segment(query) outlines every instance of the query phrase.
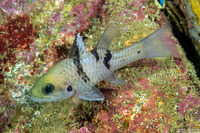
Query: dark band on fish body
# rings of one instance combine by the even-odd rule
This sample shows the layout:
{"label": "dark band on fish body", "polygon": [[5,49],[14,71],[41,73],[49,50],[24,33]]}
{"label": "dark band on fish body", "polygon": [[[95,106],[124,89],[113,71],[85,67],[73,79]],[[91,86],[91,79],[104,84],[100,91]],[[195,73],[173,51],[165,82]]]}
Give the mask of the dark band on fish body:
{"label": "dark band on fish body", "polygon": [[68,57],[73,58],[73,62],[77,69],[77,72],[80,77],[85,81],[83,82],[86,82],[90,80],[89,78],[83,70],[82,63],[81,65],[80,58],[80,53],[78,52],[80,52],[78,47],[77,44],[78,43],[77,40],[77,35],[76,37],[73,44],[70,52],[70,56]]}
{"label": "dark band on fish body", "polygon": [[84,82],[90,81],[89,77],[87,75],[83,70],[82,64],[81,64],[80,60],[78,60],[74,58],[73,63],[74,61],[75,67],[76,65],[78,75],[84,80]]}
{"label": "dark band on fish body", "polygon": [[91,50],[92,55],[96,58],[96,62],[100,61],[99,60],[99,56],[96,50]]}
{"label": "dark band on fish body", "polygon": [[106,52],[103,62],[106,67],[106,68],[110,69],[110,64],[108,63],[112,57],[112,55],[110,51],[111,50],[106,50]]}

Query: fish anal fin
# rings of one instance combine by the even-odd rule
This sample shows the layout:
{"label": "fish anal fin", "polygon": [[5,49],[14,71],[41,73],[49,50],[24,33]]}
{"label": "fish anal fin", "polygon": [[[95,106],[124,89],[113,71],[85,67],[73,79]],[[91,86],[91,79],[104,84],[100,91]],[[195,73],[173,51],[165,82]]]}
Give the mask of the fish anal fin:
{"label": "fish anal fin", "polygon": [[119,78],[118,78],[114,73],[110,75],[105,79],[104,80],[115,84],[122,85],[126,85],[130,84],[125,81]]}
{"label": "fish anal fin", "polygon": [[95,45],[95,49],[109,49],[111,43],[114,37],[119,33],[119,28],[113,23],[112,23],[108,24],[108,25],[104,32],[101,36],[101,37],[98,42],[96,46]]}
{"label": "fish anal fin", "polygon": [[78,97],[85,100],[92,101],[99,101],[104,99],[104,95],[103,94],[98,88],[94,87],[93,86],[90,90],[89,88],[89,91],[81,92],[78,94]]}

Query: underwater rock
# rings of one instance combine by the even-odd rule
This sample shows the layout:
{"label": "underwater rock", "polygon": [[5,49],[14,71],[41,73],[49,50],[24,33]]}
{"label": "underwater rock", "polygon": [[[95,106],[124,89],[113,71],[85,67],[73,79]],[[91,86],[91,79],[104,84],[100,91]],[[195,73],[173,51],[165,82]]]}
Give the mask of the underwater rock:
{"label": "underwater rock", "polygon": [[196,49],[199,53],[200,55],[200,6],[199,8],[200,2],[197,0],[183,0],[185,1],[176,0],[175,3],[176,5],[180,7],[180,8],[184,14],[186,18],[187,22],[188,26],[187,24],[189,34],[193,41],[193,45],[194,45]]}
{"label": "underwater rock", "polygon": [[[0,124],[1,132],[81,132],[175,132],[181,129],[192,129],[199,132],[199,97],[200,83],[195,73],[194,67],[187,59],[184,52],[177,42],[180,56],[162,59],[158,58],[152,59],[145,59],[134,62],[116,72],[117,77],[121,78],[130,84],[128,86],[116,85],[103,81],[96,86],[101,90],[105,97],[105,100],[101,102],[78,101],[78,106],[75,96],[68,100],[50,103],[36,103],[28,100],[28,92],[35,80],[45,72],[55,63],[59,60],[67,57],[68,52],[73,42],[74,36],[80,31],[84,37],[84,41],[89,50],[94,47],[109,21],[113,21],[119,24],[121,32],[112,42],[111,49],[121,48],[132,45],[157,30],[161,26],[167,23],[167,16],[158,9],[154,2],[143,0],[115,1],[116,0],[103,1],[99,0],[91,1],[73,1],[63,2],[59,0],[51,4],[47,2],[41,3],[37,1],[33,2],[40,8],[36,10],[31,10],[24,16],[19,16],[14,19],[5,19],[4,24],[1,24],[0,39],[1,44],[5,45],[2,50],[2,54],[6,51],[10,51],[1,60],[2,67],[9,66],[1,73],[3,74],[0,91]],[[53,31],[48,34],[45,32],[50,29]],[[0,18],[4,17],[5,13],[1,13]],[[11,26],[5,29],[6,24]],[[21,32],[12,32],[13,29]],[[6,30],[8,34],[1,33]],[[20,30],[24,27],[24,32]],[[172,41],[177,41],[174,37]],[[15,61],[15,57],[20,59]]]}

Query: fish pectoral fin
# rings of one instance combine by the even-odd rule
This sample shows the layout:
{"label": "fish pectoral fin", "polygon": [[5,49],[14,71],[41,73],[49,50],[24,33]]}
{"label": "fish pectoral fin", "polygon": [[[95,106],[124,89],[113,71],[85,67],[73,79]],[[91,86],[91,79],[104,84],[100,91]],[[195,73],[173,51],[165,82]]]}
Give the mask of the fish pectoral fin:
{"label": "fish pectoral fin", "polygon": [[104,80],[109,82],[121,85],[126,85],[130,84],[125,81],[119,78],[114,74],[109,75],[105,80],[104,78]]}
{"label": "fish pectoral fin", "polygon": [[96,46],[95,45],[95,49],[109,49],[111,43],[113,39],[119,32],[119,28],[115,25],[113,24],[115,23],[109,23],[107,27],[103,34],[102,33],[101,37],[98,42]]}
{"label": "fish pectoral fin", "polygon": [[79,98],[90,101],[99,101],[104,99],[104,95],[103,94],[98,88],[94,87],[90,88],[92,89],[88,89],[90,90],[85,92],[80,92],[78,95]]}
{"label": "fish pectoral fin", "polygon": [[81,36],[80,37],[80,33],[78,33],[74,41],[71,50],[70,48],[69,56],[70,58],[74,58],[78,59],[81,57],[79,56],[86,52],[86,48],[85,48],[83,40]]}

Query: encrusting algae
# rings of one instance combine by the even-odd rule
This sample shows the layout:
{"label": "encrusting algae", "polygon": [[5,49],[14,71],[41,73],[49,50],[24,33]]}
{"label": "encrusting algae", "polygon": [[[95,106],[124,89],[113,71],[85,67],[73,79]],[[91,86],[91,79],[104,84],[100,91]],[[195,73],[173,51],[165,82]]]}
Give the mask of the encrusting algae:
{"label": "encrusting algae", "polygon": [[[144,34],[150,35],[159,28],[158,24],[164,26],[167,22],[166,18],[160,11],[153,2],[143,0],[117,1],[85,1],[71,1],[67,2],[55,1],[54,4],[36,1],[30,4],[32,10],[21,10],[28,16],[34,28],[37,27],[37,39],[29,45],[30,49],[26,50],[13,50],[13,54],[17,54],[18,59],[15,64],[3,64],[9,67],[9,71],[4,71],[4,82],[1,86],[0,91],[0,132],[92,132],[158,132],[199,131],[199,102],[198,89],[200,84],[195,74],[193,66],[185,57],[183,50],[178,46],[180,55],[176,57],[146,59],[142,59],[134,62],[116,71],[116,76],[130,84],[127,86],[121,85],[117,85],[103,81],[95,86],[101,91],[104,96],[104,101],[80,101],[81,103],[76,106],[76,97],[66,100],[47,103],[38,103],[27,100],[30,89],[36,80],[59,60],[64,59],[69,52],[76,34],[80,33],[80,38],[82,35],[86,48],[95,50],[95,45],[109,22],[114,21],[120,26],[121,31],[112,42],[110,51],[116,49],[125,47],[127,40],[131,40],[127,43],[134,44],[145,38]],[[21,3],[24,8],[30,6],[25,6]],[[0,17],[4,16],[1,12]],[[24,38],[30,38],[26,35]],[[4,6],[0,3],[1,8]],[[131,44],[129,47],[135,46]]]}

